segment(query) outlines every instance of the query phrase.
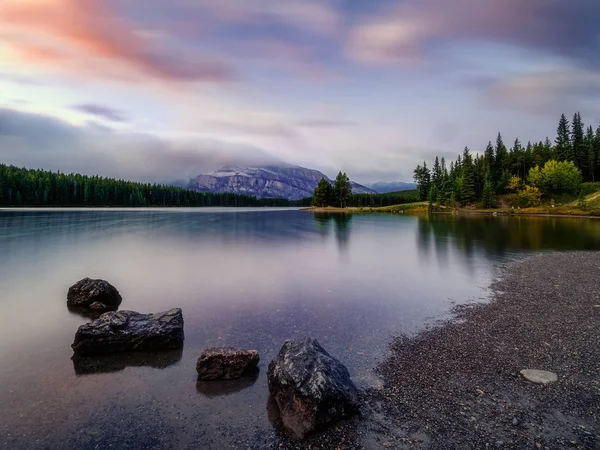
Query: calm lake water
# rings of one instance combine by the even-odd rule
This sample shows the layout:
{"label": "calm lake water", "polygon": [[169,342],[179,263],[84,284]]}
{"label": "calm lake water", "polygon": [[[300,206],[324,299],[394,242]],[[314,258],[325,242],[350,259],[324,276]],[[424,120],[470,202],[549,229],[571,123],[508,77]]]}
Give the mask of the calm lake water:
{"label": "calm lake water", "polygon": [[[584,219],[375,215],[319,215],[297,210],[255,210],[225,209],[0,211],[0,448],[230,448],[275,446],[278,436],[272,427],[265,369],[286,338],[315,336],[327,350],[347,365],[355,381],[362,387],[377,385],[372,369],[385,355],[391,336],[416,332],[445,315],[453,304],[486,299],[488,285],[502,263],[536,251],[600,249],[600,221]],[[77,327],[89,320],[66,310],[66,295],[68,287],[85,276],[108,279],[123,295],[121,308],[151,313],[177,307],[183,308],[186,340],[183,351],[152,355],[118,356],[73,362],[71,345]],[[257,349],[261,356],[259,377],[228,384],[196,384],[195,362],[203,348],[223,345]]]}

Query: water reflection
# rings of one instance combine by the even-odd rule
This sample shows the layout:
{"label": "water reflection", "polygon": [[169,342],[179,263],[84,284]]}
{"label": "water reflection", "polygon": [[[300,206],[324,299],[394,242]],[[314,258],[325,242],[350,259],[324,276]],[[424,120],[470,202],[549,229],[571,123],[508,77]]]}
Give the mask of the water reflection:
{"label": "water reflection", "polygon": [[93,356],[84,356],[74,355],[72,359],[74,370],[77,375],[85,375],[103,373],[118,372],[123,370],[128,367],[138,367],[145,366],[159,369],[163,369],[178,363],[182,357],[183,349],[172,350],[157,352],[114,353],[116,354]]}
{"label": "water reflection", "polygon": [[229,380],[203,381],[198,380],[196,384],[196,391],[209,398],[224,396],[238,392],[248,388],[255,384],[259,376],[259,369],[257,368],[249,373],[248,373],[237,379]]}
{"label": "water reflection", "polygon": [[313,217],[316,230],[324,237],[330,233],[331,229],[331,222],[333,222],[333,227],[336,241],[340,250],[346,250],[349,243],[351,232],[351,224],[353,215],[345,213],[314,213]]}
{"label": "water reflection", "polygon": [[447,260],[448,247],[451,245],[462,254],[468,257],[475,252],[484,252],[488,255],[500,256],[516,252],[527,252],[551,250],[565,251],[570,250],[597,250],[600,246],[600,226],[595,220],[576,218],[538,217],[511,217],[505,216],[497,217],[473,215],[469,216],[433,215],[419,217],[417,242],[422,253],[429,254],[432,249],[442,264]]}
{"label": "water reflection", "polygon": [[[277,423],[277,408],[265,409],[269,393],[264,369],[253,377],[221,384],[196,383],[195,368],[198,353],[211,345],[256,348],[267,362],[277,355],[285,339],[312,335],[347,366],[355,382],[362,387],[373,384],[372,369],[384,356],[391,336],[419,331],[430,320],[441,317],[453,303],[476,299],[495,274],[499,262],[537,250],[600,249],[600,221],[539,218],[318,214],[296,211],[234,212],[176,210],[0,212],[0,435],[6,448],[63,448],[127,447],[240,448],[260,436],[264,448],[274,447],[271,423]],[[123,309],[145,312],[165,311],[177,305],[184,309],[186,341],[184,351],[157,353],[71,359],[73,336],[79,326],[90,319],[65,309],[65,293],[74,280],[86,277],[109,279],[123,295]]]}

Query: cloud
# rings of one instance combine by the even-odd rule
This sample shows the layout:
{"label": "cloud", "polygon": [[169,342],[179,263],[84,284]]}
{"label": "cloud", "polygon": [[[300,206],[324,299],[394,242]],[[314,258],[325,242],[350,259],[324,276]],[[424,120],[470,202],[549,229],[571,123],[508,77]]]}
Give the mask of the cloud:
{"label": "cloud", "polygon": [[[150,38],[148,34],[138,31],[144,25],[135,23],[113,8],[114,4],[103,0],[5,0],[0,7],[0,25],[9,32],[3,37],[15,53],[26,62],[59,68],[65,60],[69,65],[85,71],[89,58],[95,59],[97,63],[93,68],[105,75],[113,76],[115,72],[110,63],[120,64],[152,78],[180,82],[191,82],[198,81],[221,82],[230,80],[233,76],[232,69],[222,63],[207,59],[194,50],[174,49]],[[135,78],[132,73],[129,78]]]}
{"label": "cloud", "polygon": [[334,128],[347,127],[352,126],[357,124],[351,121],[344,120],[326,119],[306,119],[297,122],[297,125],[301,127],[312,128]]}
{"label": "cloud", "polygon": [[600,101],[600,76],[593,71],[571,67],[548,67],[530,71],[509,77],[497,78],[490,77],[478,79],[477,83],[483,94],[483,98],[488,106],[518,109],[534,114],[549,115],[555,117],[562,112],[569,114],[576,108],[593,116],[596,120],[600,119],[600,109],[598,105]]}
{"label": "cloud", "polygon": [[260,148],[211,139],[192,138],[182,139],[164,139],[147,134],[119,133],[93,123],[82,127],[71,125],[53,117],[7,109],[0,109],[0,159],[3,163],[32,168],[41,168],[88,174],[95,174],[138,181],[169,182],[180,179],[188,179],[202,173],[206,173],[228,164],[258,165],[279,162],[279,160]]}
{"label": "cloud", "polygon": [[406,0],[367,21],[360,21],[351,32],[347,52],[350,56],[359,61],[369,63],[419,62],[432,56],[432,49],[454,42],[478,41],[503,43],[564,57],[574,61],[581,65],[600,68],[600,28],[597,24],[600,19],[600,3],[596,0],[579,0],[572,2],[545,0],[483,0]]}
{"label": "cloud", "polygon": [[74,105],[72,108],[79,111],[104,119],[115,122],[126,122],[127,120],[123,113],[110,107],[98,104],[90,103],[83,103],[85,104]]}

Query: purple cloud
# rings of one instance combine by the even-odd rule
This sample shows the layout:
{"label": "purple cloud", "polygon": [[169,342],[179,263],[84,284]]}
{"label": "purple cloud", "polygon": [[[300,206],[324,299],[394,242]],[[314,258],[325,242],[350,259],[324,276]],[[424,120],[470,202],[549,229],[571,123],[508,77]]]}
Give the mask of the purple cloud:
{"label": "purple cloud", "polygon": [[121,112],[115,109],[100,104],[88,103],[83,104],[75,105],[72,108],[79,111],[108,120],[114,122],[127,122],[125,115]]}

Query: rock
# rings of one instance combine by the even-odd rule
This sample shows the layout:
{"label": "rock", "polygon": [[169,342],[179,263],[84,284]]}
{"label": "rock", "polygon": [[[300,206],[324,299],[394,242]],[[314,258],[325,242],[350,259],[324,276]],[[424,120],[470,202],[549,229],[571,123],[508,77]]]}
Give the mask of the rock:
{"label": "rock", "polygon": [[122,298],[118,290],[105,280],[97,279],[84,278],[69,288],[67,296],[67,305],[72,308],[85,307],[91,308],[93,304],[97,310],[101,304],[105,309],[115,309],[120,305]]}
{"label": "rock", "polygon": [[229,347],[215,347],[204,350],[198,359],[196,368],[198,373],[198,380],[206,381],[211,380],[228,380],[241,377],[244,373],[248,373],[256,369],[259,360],[259,356],[257,350],[240,350]]}
{"label": "rock", "polygon": [[96,310],[106,310],[107,308],[107,306],[103,303],[99,302],[95,302],[89,305],[90,310],[91,309]]}
{"label": "rock", "polygon": [[292,431],[296,437],[301,438],[313,431],[352,415],[358,411],[358,391],[350,378],[347,368],[325,351],[314,338],[286,341],[278,354],[268,367],[268,380],[269,390],[279,409],[283,425]]}
{"label": "rock", "polygon": [[541,370],[531,369],[525,369],[520,371],[520,375],[525,379],[531,382],[541,384],[547,384],[553,382],[555,382],[559,379],[555,373]]}
{"label": "rock", "polygon": [[81,355],[93,355],[118,352],[139,351],[151,351],[163,349],[176,349],[183,346],[184,336],[182,311],[178,307],[169,311],[153,314],[142,314],[132,311],[107,312],[91,322],[80,326],[76,333],[72,347],[75,353]]}

